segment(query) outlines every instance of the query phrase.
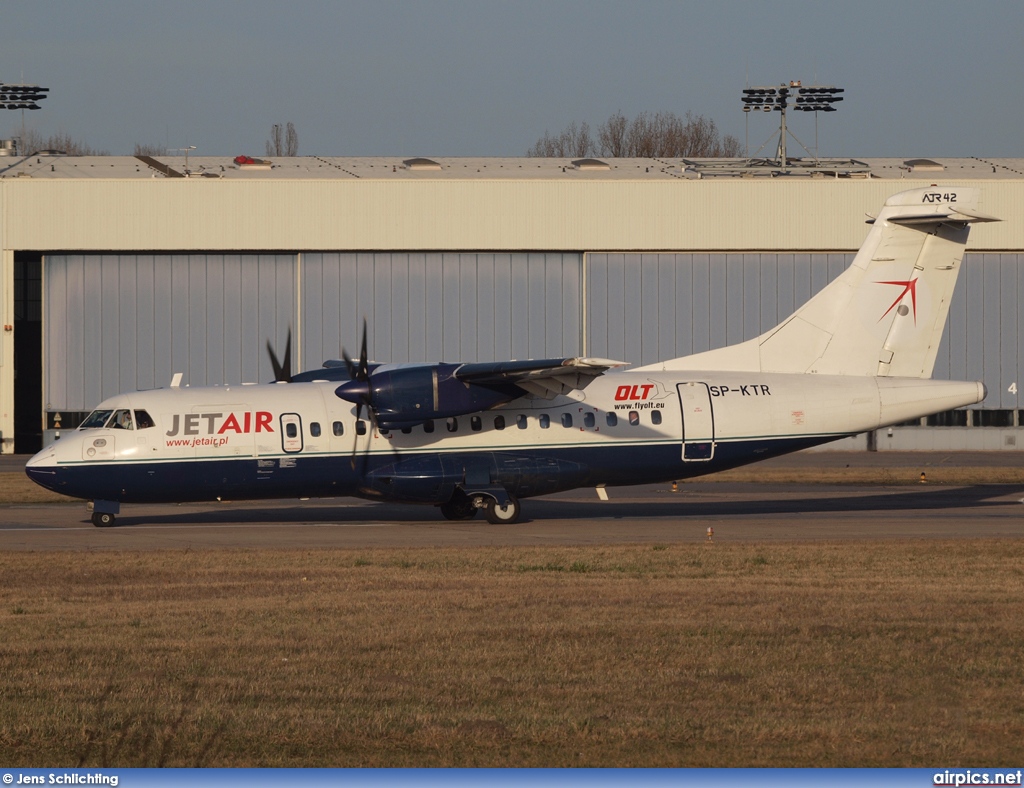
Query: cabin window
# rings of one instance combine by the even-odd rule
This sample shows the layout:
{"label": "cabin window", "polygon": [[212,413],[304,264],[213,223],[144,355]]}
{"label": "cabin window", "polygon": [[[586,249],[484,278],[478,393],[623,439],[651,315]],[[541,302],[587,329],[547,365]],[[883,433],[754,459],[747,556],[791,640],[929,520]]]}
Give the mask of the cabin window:
{"label": "cabin window", "polygon": [[638,426],[640,423],[640,419],[638,411],[629,411],[629,424],[632,426]]}
{"label": "cabin window", "polygon": [[474,431],[480,431],[482,428],[482,422],[481,417],[477,416],[473,416],[471,419],[471,429]]}
{"label": "cabin window", "polygon": [[561,416],[561,423],[563,427],[567,428],[571,428],[573,425],[573,421],[572,414],[568,413],[563,413]]}
{"label": "cabin window", "polygon": [[617,425],[617,417],[616,413],[612,412],[608,412],[606,415],[606,422],[609,427],[613,427]]}
{"label": "cabin window", "polygon": [[455,433],[458,429],[458,421],[456,417],[449,417],[446,421],[447,432]]}
{"label": "cabin window", "polygon": [[499,415],[494,417],[494,426],[496,430],[504,430],[506,425],[504,417],[505,416]]}
{"label": "cabin window", "polygon": [[356,420],[356,431],[357,435],[366,435],[367,429],[366,422],[363,420]]}
{"label": "cabin window", "polygon": [[413,428],[409,427],[403,427],[405,428],[401,428],[401,432],[406,435],[411,434]]}
{"label": "cabin window", "polygon": [[525,430],[527,427],[527,416],[524,414],[518,414],[516,418],[517,427],[522,430]]}
{"label": "cabin window", "polygon": [[155,422],[146,410],[135,410],[135,420],[137,429],[147,429],[155,426]]}
{"label": "cabin window", "polygon": [[434,433],[434,424],[433,420],[428,420],[424,422],[423,427],[425,433]]}
{"label": "cabin window", "polygon": [[311,422],[309,426],[310,432],[311,437],[317,438],[321,436],[321,425],[317,422]]}
{"label": "cabin window", "polygon": [[95,410],[83,421],[79,428],[82,429],[103,428],[114,411],[110,410]]}
{"label": "cabin window", "polygon": [[297,426],[296,422],[288,422],[285,426],[285,430],[287,438],[296,438],[298,433]]}
{"label": "cabin window", "polygon": [[539,424],[542,429],[548,429],[550,426],[550,416],[547,414],[541,414],[539,418]]}
{"label": "cabin window", "polygon": [[590,412],[584,413],[584,426],[589,429],[595,428],[596,421],[594,413]]}
{"label": "cabin window", "polygon": [[332,429],[334,437],[339,437],[343,436],[344,432],[344,427],[343,422],[339,421],[334,421],[332,425]]}
{"label": "cabin window", "polygon": [[661,411],[655,410],[651,412],[651,420],[653,424],[658,425],[662,424],[662,416]]}
{"label": "cabin window", "polygon": [[125,409],[120,409],[115,412],[109,424],[109,428],[116,429],[134,430],[131,410]]}

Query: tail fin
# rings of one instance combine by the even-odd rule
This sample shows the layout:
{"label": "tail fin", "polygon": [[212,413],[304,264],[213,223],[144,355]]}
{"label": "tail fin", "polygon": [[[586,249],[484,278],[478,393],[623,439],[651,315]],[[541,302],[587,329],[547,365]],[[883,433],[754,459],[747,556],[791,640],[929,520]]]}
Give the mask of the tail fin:
{"label": "tail fin", "polygon": [[777,327],[750,341],[646,367],[662,369],[723,370],[930,378],[972,222],[998,221],[977,211],[980,194],[978,189],[929,187],[897,193],[888,199],[850,267]]}

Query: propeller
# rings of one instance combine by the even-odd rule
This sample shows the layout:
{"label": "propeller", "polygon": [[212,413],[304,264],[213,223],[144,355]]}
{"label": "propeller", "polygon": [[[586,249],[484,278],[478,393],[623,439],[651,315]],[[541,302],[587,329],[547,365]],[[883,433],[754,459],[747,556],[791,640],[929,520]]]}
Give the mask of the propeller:
{"label": "propeller", "polygon": [[267,341],[267,349],[271,362],[276,382],[291,382],[291,331],[289,326],[286,343],[283,361],[279,361],[269,339]]}
{"label": "propeller", "polygon": [[[379,432],[375,414],[373,409],[369,383],[369,368],[367,342],[367,322],[364,316],[360,355],[357,365],[343,347],[342,356],[351,379],[337,388],[335,392],[338,397],[356,404],[356,419],[360,420],[363,404],[365,406],[373,428]],[[351,467],[355,471],[357,445],[358,441],[354,439],[352,454],[350,460]],[[366,454],[364,451],[363,462],[365,471]],[[369,443],[366,451],[369,452]]]}
{"label": "propeller", "polygon": [[365,405],[372,421],[374,418],[369,383],[369,370],[367,348],[367,323],[364,317],[360,356],[358,364],[354,362],[343,347],[342,354],[343,359],[350,376],[351,380],[344,383],[336,389],[336,396],[356,404],[356,419],[360,418],[362,406]]}

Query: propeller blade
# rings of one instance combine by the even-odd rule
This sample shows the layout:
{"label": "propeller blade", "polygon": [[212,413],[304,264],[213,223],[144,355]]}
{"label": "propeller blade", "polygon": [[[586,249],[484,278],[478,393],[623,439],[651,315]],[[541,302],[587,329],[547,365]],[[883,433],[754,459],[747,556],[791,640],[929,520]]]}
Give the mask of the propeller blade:
{"label": "propeller blade", "polygon": [[358,371],[360,380],[368,380],[368,364],[367,341],[367,321],[364,315],[359,367]]}
{"label": "propeller blade", "polygon": [[[358,364],[350,357],[346,350],[342,347],[342,358],[351,379],[335,389],[335,395],[356,405],[355,414],[357,421],[362,418],[362,411],[364,404],[373,430],[379,431],[373,406],[369,382],[370,378],[368,356],[368,334],[367,321],[364,316],[360,352]],[[369,437],[366,448],[362,453],[362,473],[365,473],[373,432],[368,432]],[[350,464],[353,471],[356,467],[356,455],[358,448],[358,433],[353,442],[353,447]]]}
{"label": "propeller blade", "polygon": [[276,382],[291,382],[291,331],[289,327],[288,331],[283,361],[279,361],[269,339],[267,341],[267,349],[271,362]]}

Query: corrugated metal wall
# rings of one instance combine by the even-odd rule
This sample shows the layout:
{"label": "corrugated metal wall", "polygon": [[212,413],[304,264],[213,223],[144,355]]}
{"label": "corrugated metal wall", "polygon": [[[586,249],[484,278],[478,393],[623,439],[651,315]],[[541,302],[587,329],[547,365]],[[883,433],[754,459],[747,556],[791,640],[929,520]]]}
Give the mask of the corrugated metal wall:
{"label": "corrugated metal wall", "polygon": [[120,392],[168,385],[173,372],[184,371],[184,382],[194,386],[274,379],[265,347],[268,338],[282,357],[289,328],[296,328],[293,359],[305,369],[318,367],[325,358],[339,358],[343,346],[358,356],[363,316],[368,322],[370,356],[380,361],[466,361],[579,355],[581,348],[581,254],[320,253],[300,255],[56,255],[45,258],[47,324],[45,328],[46,409],[87,410],[104,398]]}
{"label": "corrugated metal wall", "polygon": [[980,380],[988,387],[988,395],[982,407],[1015,409],[1021,407],[1021,394],[1015,390],[1024,383],[1021,377],[1024,372],[1024,322],[1019,316],[1024,306],[1024,254],[989,254],[965,254],[964,267],[951,304],[949,318],[937,359],[934,376],[938,378]]}
{"label": "corrugated metal wall", "polygon": [[[461,180],[450,176],[387,180],[360,178],[341,180],[180,178],[176,179],[0,178],[0,196],[5,214],[3,244],[10,250],[122,252],[196,250],[221,252],[274,250],[319,251],[403,250],[494,251],[546,250],[699,251],[762,250],[812,251],[859,248],[866,234],[865,214],[876,215],[889,195],[929,184],[924,180],[775,178],[682,180],[620,179],[570,168],[550,179],[525,178],[511,173],[509,179]],[[951,181],[947,176],[944,186],[969,185],[983,189],[982,210],[1006,221],[972,227],[970,248],[985,251],[1024,250],[1024,223],[1012,220],[1024,212],[1022,181]]]}
{"label": "corrugated metal wall", "polygon": [[338,358],[343,346],[354,356],[358,353],[363,316],[368,320],[370,356],[381,361],[472,361],[578,355],[581,345],[580,292],[581,255],[556,253],[490,254],[444,253],[328,253],[302,255],[303,304],[302,355],[306,367],[316,366],[323,358]]}
{"label": "corrugated metal wall", "polygon": [[199,255],[57,255],[44,257],[45,303],[44,350],[46,377],[44,398],[47,409],[88,410],[101,400],[116,393],[169,385],[173,372],[184,372],[184,383],[197,385],[274,379],[264,345],[269,338],[283,349],[287,329],[295,321],[294,255]]}
{"label": "corrugated metal wall", "polygon": [[[584,331],[582,255],[564,253],[401,253],[367,253],[159,255],[58,255],[45,258],[45,310],[46,408],[84,411],[117,392],[167,385],[173,372],[182,371],[190,385],[273,379],[264,344],[271,339],[281,355],[289,327],[296,327],[296,356],[307,370],[340,355],[343,346],[357,356],[363,316],[369,323],[369,354],[378,361],[462,361],[569,356],[585,352],[580,341]],[[772,327],[845,269],[853,254],[627,254],[595,253],[586,255],[586,354],[646,364],[743,341]],[[1024,254],[967,254],[936,365],[935,377],[983,381],[990,388],[986,408],[1019,408],[1020,373],[1024,368],[1024,320],[1018,318],[1024,301]]]}
{"label": "corrugated metal wall", "polygon": [[854,254],[607,254],[587,254],[587,354],[626,360],[635,364],[647,364],[741,342],[773,327],[848,267]]}

